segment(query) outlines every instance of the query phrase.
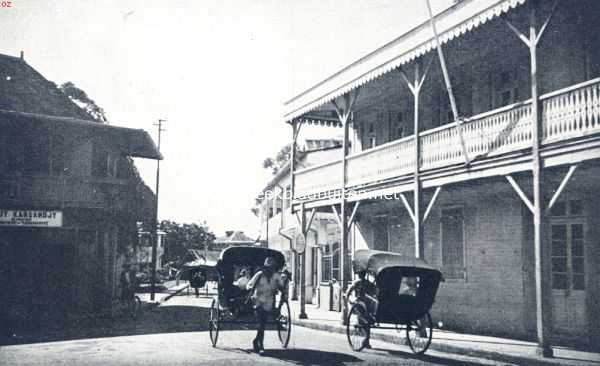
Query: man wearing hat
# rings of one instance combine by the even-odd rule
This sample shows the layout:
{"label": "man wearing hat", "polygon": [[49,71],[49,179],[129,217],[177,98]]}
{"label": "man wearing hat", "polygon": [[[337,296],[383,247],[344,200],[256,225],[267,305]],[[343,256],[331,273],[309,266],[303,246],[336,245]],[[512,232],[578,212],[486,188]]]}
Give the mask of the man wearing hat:
{"label": "man wearing hat", "polygon": [[258,322],[257,334],[253,342],[253,350],[261,355],[264,350],[263,342],[264,338],[264,332],[268,314],[273,312],[276,292],[284,290],[285,285],[280,273],[276,273],[277,267],[274,257],[266,257],[263,269],[257,272],[247,284],[247,289],[253,291],[252,295],[252,299]]}

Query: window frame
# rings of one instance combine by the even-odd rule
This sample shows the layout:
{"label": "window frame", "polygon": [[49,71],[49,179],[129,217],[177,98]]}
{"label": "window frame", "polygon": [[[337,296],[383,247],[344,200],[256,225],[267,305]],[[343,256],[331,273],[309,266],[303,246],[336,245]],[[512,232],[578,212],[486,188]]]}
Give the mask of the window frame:
{"label": "window frame", "polygon": [[[566,211],[564,215],[554,215],[550,214],[548,218],[548,237],[550,244],[550,273],[551,287],[552,291],[560,292],[568,294],[574,291],[586,291],[589,289],[588,278],[588,254],[587,245],[588,237],[587,232],[590,224],[587,218],[584,200],[575,198],[571,199],[568,198],[555,203],[566,203]],[[566,272],[556,272],[561,274],[564,273],[567,277],[567,288],[554,288],[553,277],[555,273],[552,269],[552,260],[554,256],[552,254],[552,227],[555,225],[564,225],[567,227],[566,238]],[[572,227],[575,225],[581,225],[582,229],[583,252],[582,256],[577,256],[583,258],[583,272],[578,274],[583,274],[584,289],[575,289],[573,286],[573,279],[574,275],[573,268],[573,257],[572,253],[573,241]],[[571,206],[573,201],[577,201],[582,205],[580,214],[572,214],[572,210]]]}
{"label": "window frame", "polygon": [[[445,205],[439,209],[439,255],[442,273],[444,273],[445,280],[449,282],[467,282],[468,277],[467,262],[467,250],[466,245],[467,241],[466,234],[466,224],[465,205]],[[444,246],[443,214],[444,210],[451,210],[454,209],[460,209],[462,213],[462,244],[463,274],[462,278],[458,278],[446,277],[443,252]]]}

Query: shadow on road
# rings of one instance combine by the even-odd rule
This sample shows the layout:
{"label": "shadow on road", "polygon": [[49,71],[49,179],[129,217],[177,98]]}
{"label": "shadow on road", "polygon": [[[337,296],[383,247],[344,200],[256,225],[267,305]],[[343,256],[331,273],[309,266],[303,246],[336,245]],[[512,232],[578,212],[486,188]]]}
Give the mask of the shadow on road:
{"label": "shadow on road", "polygon": [[51,329],[41,329],[25,331],[17,331],[16,338],[0,337],[0,345],[15,344],[21,344],[107,337],[149,334],[200,331],[207,330],[207,322],[209,314],[209,309],[196,306],[161,306],[151,309],[145,310],[140,318],[134,319],[124,316],[116,318],[90,318],[82,319]]}
{"label": "shadow on road", "polygon": [[363,360],[349,354],[334,352],[322,351],[307,349],[279,349],[277,350],[266,350],[264,356],[278,359],[283,361],[292,362],[298,364],[305,365],[342,366],[347,363],[356,362],[362,362]]}
{"label": "shadow on road", "polygon": [[373,348],[373,350],[382,351],[399,358],[406,360],[417,360],[428,363],[437,365],[458,366],[479,366],[486,365],[482,363],[472,362],[462,360],[458,360],[453,358],[436,356],[430,355],[416,355],[412,353],[392,350],[384,349]]}

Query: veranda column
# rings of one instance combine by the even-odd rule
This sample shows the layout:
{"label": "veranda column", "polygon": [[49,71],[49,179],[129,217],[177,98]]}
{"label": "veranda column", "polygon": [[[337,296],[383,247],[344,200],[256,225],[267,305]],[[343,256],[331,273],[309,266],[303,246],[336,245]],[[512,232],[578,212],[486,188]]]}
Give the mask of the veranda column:
{"label": "veranda column", "polygon": [[415,159],[414,176],[414,186],[413,190],[414,196],[413,209],[411,209],[403,194],[401,197],[413,221],[415,238],[415,258],[424,258],[423,228],[422,199],[422,189],[420,177],[420,168],[421,154],[419,128],[420,130],[419,117],[420,91],[427,74],[433,58],[430,58],[422,76],[420,74],[420,64],[417,60],[415,64],[414,79],[412,83],[402,69],[399,70],[407,86],[410,90],[413,96],[414,102],[414,152]]}
{"label": "veranda column", "polygon": [[551,295],[551,282],[548,255],[548,241],[543,239],[546,228],[545,223],[546,219],[544,210],[542,206],[543,164],[540,155],[540,148],[542,137],[542,116],[540,112],[540,103],[538,85],[537,54],[537,45],[536,16],[537,0],[532,0],[530,4],[530,30],[529,39],[531,74],[532,122],[532,158],[534,218],[535,278],[536,286],[536,312],[538,343],[538,353],[546,357],[552,357],[553,353],[549,338],[551,331],[552,310]]}
{"label": "veranda column", "polygon": [[422,227],[422,212],[421,207],[422,197],[422,193],[420,177],[420,148],[419,125],[419,104],[420,88],[419,61],[415,65],[414,85],[419,85],[418,89],[414,92],[414,145],[415,151],[414,190],[414,224],[415,246],[415,258],[423,258],[424,256],[423,234]]}
{"label": "veranda column", "polygon": [[[344,128],[342,147],[342,160],[340,198],[340,220],[341,234],[339,272],[341,289],[343,293],[347,289],[348,280],[345,275],[346,269],[349,265],[347,262],[348,242],[348,236],[349,232],[348,228],[347,209],[346,191],[347,179],[347,163],[349,132],[349,118],[351,114],[352,108],[358,94],[358,89],[348,93],[343,96],[343,106],[340,106],[335,100],[331,102],[334,106],[340,122]],[[342,303],[342,320],[345,321],[346,308],[344,300]]]}
{"label": "veranda column", "polygon": [[340,211],[341,219],[341,237],[340,260],[340,269],[339,273],[341,287],[344,292],[347,287],[347,283],[349,279],[345,279],[345,269],[347,265],[348,236],[347,221],[347,204],[346,195],[347,173],[347,159],[348,149],[349,125],[346,118],[344,122],[344,126],[342,151],[343,155],[342,160],[342,177],[341,200],[341,207]]}
{"label": "veranda column", "polygon": [[290,185],[291,195],[291,202],[290,207],[293,212],[293,200],[295,196],[295,175],[294,177],[295,169],[296,146],[296,142],[298,133],[298,129],[297,122],[293,119],[291,123],[292,129],[292,140],[291,144],[290,163],[290,173],[291,181]]}
{"label": "veranda column", "polygon": [[[290,183],[291,199],[290,209],[293,214],[294,209],[293,204],[295,196],[295,172],[296,150],[296,142],[299,130],[298,123],[295,119],[291,121],[292,132],[292,136],[290,158],[290,175],[291,181]],[[296,268],[298,265],[297,255],[294,255],[295,251],[293,247],[293,240],[296,240],[292,238],[290,240],[290,248],[292,252],[291,258],[293,263],[291,265],[293,276],[292,275],[293,282],[291,299],[293,300],[297,299],[297,285],[298,279],[294,278],[296,273]]]}
{"label": "veranda column", "polygon": [[[540,4],[539,0],[529,0],[529,38],[523,34],[506,19],[504,19],[509,28],[525,43],[530,52],[531,102],[532,134],[532,164],[533,186],[533,203],[528,205],[533,214],[535,273],[536,310],[536,327],[538,342],[537,353],[545,357],[553,357],[553,352],[551,345],[550,337],[552,330],[552,298],[550,257],[549,242],[547,238],[546,212],[543,206],[543,161],[540,155],[540,148],[543,135],[543,122],[541,113],[538,81],[537,46],[557,7],[559,0],[555,1],[550,13],[538,33],[537,26],[537,17],[536,12]],[[519,194],[520,190],[512,178],[507,177]],[[522,198],[526,201],[525,195],[521,191]]]}

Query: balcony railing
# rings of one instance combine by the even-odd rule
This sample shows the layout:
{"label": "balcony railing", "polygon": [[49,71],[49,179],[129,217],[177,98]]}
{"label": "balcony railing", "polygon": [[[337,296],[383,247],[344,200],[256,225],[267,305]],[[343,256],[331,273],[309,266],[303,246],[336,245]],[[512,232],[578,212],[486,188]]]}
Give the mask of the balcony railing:
{"label": "balcony railing", "polygon": [[36,175],[31,176],[13,175],[0,178],[0,202],[36,205],[64,206],[85,207],[120,208],[127,203],[124,198],[134,193],[127,180],[115,179],[94,179],[86,177],[59,177]]}
{"label": "balcony railing", "polygon": [[[474,116],[462,121],[462,132],[469,160],[482,159],[529,148],[532,143],[531,99]],[[543,128],[542,145],[567,140],[600,132],[600,78],[598,78],[544,95],[540,98]],[[414,137],[408,136],[347,157],[347,187],[355,187],[414,173]],[[465,159],[460,140],[460,134],[455,122],[421,133],[421,169],[425,171],[464,163]],[[329,192],[341,188],[342,180],[342,163],[340,159],[328,163],[297,171],[295,175],[295,198]]]}

